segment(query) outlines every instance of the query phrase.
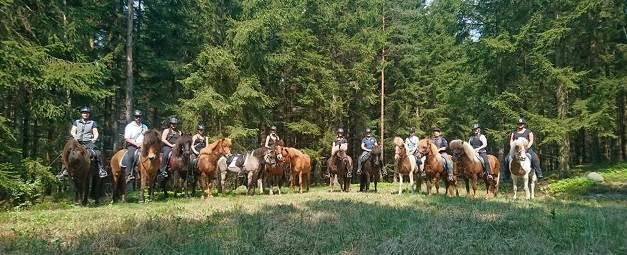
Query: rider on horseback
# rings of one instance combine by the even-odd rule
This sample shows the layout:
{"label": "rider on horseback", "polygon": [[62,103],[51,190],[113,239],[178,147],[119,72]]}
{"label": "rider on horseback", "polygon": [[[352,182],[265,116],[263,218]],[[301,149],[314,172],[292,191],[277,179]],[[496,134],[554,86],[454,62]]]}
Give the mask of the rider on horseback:
{"label": "rider on horseback", "polygon": [[162,160],[160,170],[160,176],[163,178],[167,178],[168,176],[166,169],[167,168],[172,150],[177,139],[182,135],[181,131],[177,129],[178,118],[172,117],[169,120],[169,128],[162,131],[161,140],[163,144],[162,151]]}
{"label": "rider on horseback", "polygon": [[444,160],[444,167],[448,175],[448,180],[453,180],[453,169],[452,162],[448,157],[447,151],[446,151],[448,147],[448,141],[442,136],[441,131],[439,128],[433,128],[432,133],[432,141],[438,149],[438,151]]}
{"label": "rider on horseback", "polygon": [[523,118],[519,118],[517,125],[517,129],[512,132],[510,139],[510,146],[517,139],[521,137],[527,139],[529,143],[528,144],[526,149],[527,155],[528,153],[531,160],[531,165],[535,172],[538,179],[542,179],[543,175],[539,159],[537,155],[534,151],[532,147],[534,143],[534,135],[531,130],[527,129],[527,121]]}
{"label": "rider on horseback", "polygon": [[265,145],[265,148],[271,149],[273,146],[277,144],[277,143],[280,139],[276,132],[277,132],[277,130],[276,126],[273,125],[271,128],[271,132],[266,137],[264,147]]}
{"label": "rider on horseback", "polygon": [[192,138],[192,147],[191,147],[193,152],[192,159],[192,163],[193,169],[196,169],[197,165],[197,159],[200,152],[207,144],[208,143],[207,138],[204,134],[204,126],[199,124],[197,127],[197,134],[195,134]]}
{"label": "rider on horseback", "polygon": [[[416,163],[417,166],[420,166],[422,163],[418,150],[418,144],[419,140],[417,136],[415,134],[416,130],[415,127],[411,127],[413,128],[410,128],[410,136],[405,139],[405,143],[408,151],[407,152],[408,155],[412,155],[415,157]],[[426,174],[424,171],[420,171],[419,169],[421,168],[417,167],[418,170],[419,171],[421,172],[421,176],[426,176]]]}
{"label": "rider on horseback", "polygon": [[374,147],[378,145],[377,142],[376,138],[373,137],[371,131],[368,127],[366,130],[366,136],[362,139],[361,144],[362,153],[359,158],[358,160],[358,164],[357,173],[359,176],[361,174],[361,170],[362,162],[365,162],[368,158],[370,154],[370,153]]}
{"label": "rider on horseback", "polygon": [[[348,142],[347,140],[344,136],[344,131],[341,127],[337,129],[336,137],[333,143],[331,151],[331,155],[332,157],[336,157],[340,160],[343,160],[348,161],[347,155],[346,153],[338,154],[336,153],[340,151],[346,152],[347,150]],[[352,171],[348,171],[347,175],[348,179],[352,177]]]}
{"label": "rider on horseback", "polygon": [[138,110],[134,110],[134,120],[125,126],[124,136],[127,146],[127,151],[126,155],[123,160],[122,167],[122,171],[124,171],[124,168],[130,167],[130,171],[128,171],[127,181],[135,179],[134,173],[136,164],[138,159],[136,153],[136,151],[142,147],[144,137],[144,133],[149,129],[146,125],[142,123],[142,112]]}
{"label": "rider on horseback", "polygon": [[488,144],[487,139],[482,133],[481,135],[481,129],[479,124],[473,124],[473,136],[471,136],[468,142],[473,147],[475,151],[483,160],[483,164],[484,174],[489,181],[493,179],[491,172],[490,165],[488,160],[486,148]]}
{"label": "rider on horseback", "polygon": [[[70,133],[79,143],[85,147],[90,154],[92,160],[96,165],[99,172],[99,177],[102,178],[106,177],[108,175],[106,170],[102,166],[103,161],[101,152],[97,148],[95,143],[98,139],[99,135],[96,122],[90,119],[91,108],[85,106],[81,108],[81,118],[74,121],[71,128]],[[68,174],[66,169],[63,169],[62,173],[57,176],[61,178],[67,176]]]}

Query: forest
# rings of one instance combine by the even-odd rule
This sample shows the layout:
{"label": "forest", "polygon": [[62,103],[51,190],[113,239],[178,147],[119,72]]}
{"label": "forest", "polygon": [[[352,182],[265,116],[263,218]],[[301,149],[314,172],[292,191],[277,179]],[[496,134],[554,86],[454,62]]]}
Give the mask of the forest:
{"label": "forest", "polygon": [[432,128],[439,127],[448,139],[468,139],[473,123],[481,124],[489,140],[488,152],[501,158],[509,150],[508,139],[519,117],[525,117],[536,138],[536,148],[547,176],[568,177],[572,167],[580,164],[624,161],[627,157],[626,105],[627,101],[627,3],[622,0],[344,0],[326,1],[304,0],[117,0],[0,0],[0,199],[15,205],[28,203],[51,189],[60,165],[59,156],[80,107],[90,106],[102,136],[98,144],[108,156],[120,148],[121,134],[134,109],[144,110],[145,122],[151,128],[162,129],[168,116],[178,116],[186,133],[194,133],[197,124],[206,124],[209,137],[231,137],[236,151],[259,147],[273,124],[288,146],[301,148],[317,162],[328,156],[336,128],[345,128],[353,156],[359,155],[359,142],[366,128],[371,128],[378,139],[383,138],[385,160],[391,167],[394,136],[405,137],[412,126],[422,138],[429,135]]}

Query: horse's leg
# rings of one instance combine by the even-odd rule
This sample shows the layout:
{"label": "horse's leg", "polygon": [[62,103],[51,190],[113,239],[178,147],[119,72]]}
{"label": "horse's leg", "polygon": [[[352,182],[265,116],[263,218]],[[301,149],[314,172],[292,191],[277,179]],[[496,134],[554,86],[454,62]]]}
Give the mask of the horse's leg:
{"label": "horse's leg", "polygon": [[303,171],[299,172],[298,176],[299,186],[299,193],[303,193],[303,176],[302,172]]}
{"label": "horse's leg", "polygon": [[531,197],[530,198],[529,183],[529,178],[528,174],[525,174],[523,177],[523,188],[525,192],[526,198],[528,201]]}
{"label": "horse's leg", "polygon": [[329,192],[333,192],[334,176],[334,175],[330,173],[329,176]]}
{"label": "horse's leg", "polygon": [[440,180],[440,174],[438,173],[436,173],[435,180],[435,194],[439,194]]}
{"label": "horse's leg", "polygon": [[409,188],[411,193],[413,194],[415,192],[414,181],[414,176],[411,171],[409,175],[409,186],[410,184]]}
{"label": "horse's leg", "polygon": [[282,192],[281,190],[284,179],[283,174],[282,174],[279,176],[274,178],[278,178],[278,191],[279,195],[283,193]]}
{"label": "horse's leg", "polygon": [[247,191],[248,195],[254,195],[254,187],[253,183],[254,172],[252,171],[248,171],[247,176]]}
{"label": "horse's leg", "polygon": [[467,191],[466,195],[467,197],[470,193],[470,178],[465,174],[464,173],[463,178],[465,183],[466,193]]}
{"label": "horse's leg", "polygon": [[537,178],[534,172],[533,175],[531,177],[530,185],[531,199],[535,199],[535,187],[537,179]]}
{"label": "horse's leg", "polygon": [[[398,193],[399,195],[402,194],[402,189],[403,179],[403,175],[400,173],[398,174],[399,178],[399,191]],[[411,173],[410,174],[411,176]]]}
{"label": "horse's leg", "polygon": [[473,174],[472,179],[472,190],[473,188],[472,196],[475,197],[476,195],[477,190],[478,180],[477,174]]}
{"label": "horse's leg", "polygon": [[259,189],[259,194],[263,194],[264,193],[263,190],[263,179],[264,179],[262,176],[261,178],[257,178],[257,182]]}
{"label": "horse's leg", "polygon": [[516,175],[512,174],[511,176],[513,188],[513,194],[514,192],[513,198],[514,200],[517,199],[517,181],[518,179]]}
{"label": "horse's leg", "polygon": [[220,183],[222,191],[222,193],[223,195],[226,191],[226,187],[225,185],[226,181],[226,177],[228,170],[226,169],[222,170],[221,169],[219,175],[220,177]]}

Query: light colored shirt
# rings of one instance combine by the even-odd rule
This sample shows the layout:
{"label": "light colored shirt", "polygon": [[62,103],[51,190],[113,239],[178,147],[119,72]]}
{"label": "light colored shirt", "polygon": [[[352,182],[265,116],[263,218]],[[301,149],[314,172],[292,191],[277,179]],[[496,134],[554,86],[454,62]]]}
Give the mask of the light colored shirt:
{"label": "light colored shirt", "polygon": [[144,133],[148,130],[148,127],[144,124],[143,123],[139,125],[134,121],[133,121],[126,125],[124,134],[124,138],[126,139],[130,139],[136,143],[141,145],[143,142],[144,137]]}
{"label": "light colored shirt", "polygon": [[418,140],[417,136],[413,135],[405,139],[405,144],[407,148],[408,152],[407,151],[408,155],[414,155],[416,151],[418,142]]}

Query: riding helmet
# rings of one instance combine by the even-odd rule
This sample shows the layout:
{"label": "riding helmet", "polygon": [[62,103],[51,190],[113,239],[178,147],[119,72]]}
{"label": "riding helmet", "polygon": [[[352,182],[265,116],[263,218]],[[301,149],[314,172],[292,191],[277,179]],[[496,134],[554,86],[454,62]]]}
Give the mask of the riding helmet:
{"label": "riding helmet", "polygon": [[527,124],[527,121],[523,118],[519,118],[517,124]]}
{"label": "riding helmet", "polygon": [[277,129],[277,127],[273,125],[272,127],[271,125],[271,130],[274,131],[278,130]]}
{"label": "riding helmet", "polygon": [[337,131],[337,133],[339,133],[343,134],[344,132],[343,128],[338,128]]}
{"label": "riding helmet", "polygon": [[410,133],[415,133],[416,132],[416,128],[415,127],[411,127],[410,129]]}
{"label": "riding helmet", "polygon": [[365,132],[366,130],[366,133],[371,133],[371,129],[370,128],[366,128]]}
{"label": "riding helmet", "polygon": [[205,129],[204,125],[200,124],[197,126],[197,130],[204,130]]}
{"label": "riding helmet", "polygon": [[88,113],[91,113],[91,111],[90,107],[86,106],[85,106],[81,108],[80,111],[82,113],[86,113],[84,112]]}
{"label": "riding helmet", "polygon": [[432,129],[432,132],[437,132],[435,131],[440,132],[442,131],[438,128],[436,127]]}
{"label": "riding helmet", "polygon": [[142,111],[138,110],[135,110],[134,112],[134,116],[136,116],[137,118],[137,116],[141,117],[142,115]]}
{"label": "riding helmet", "polygon": [[476,123],[474,124],[473,125],[472,129],[475,130],[481,127],[480,126],[478,123]]}
{"label": "riding helmet", "polygon": [[169,121],[170,124],[176,124],[178,123],[178,119],[175,117],[171,117]]}

